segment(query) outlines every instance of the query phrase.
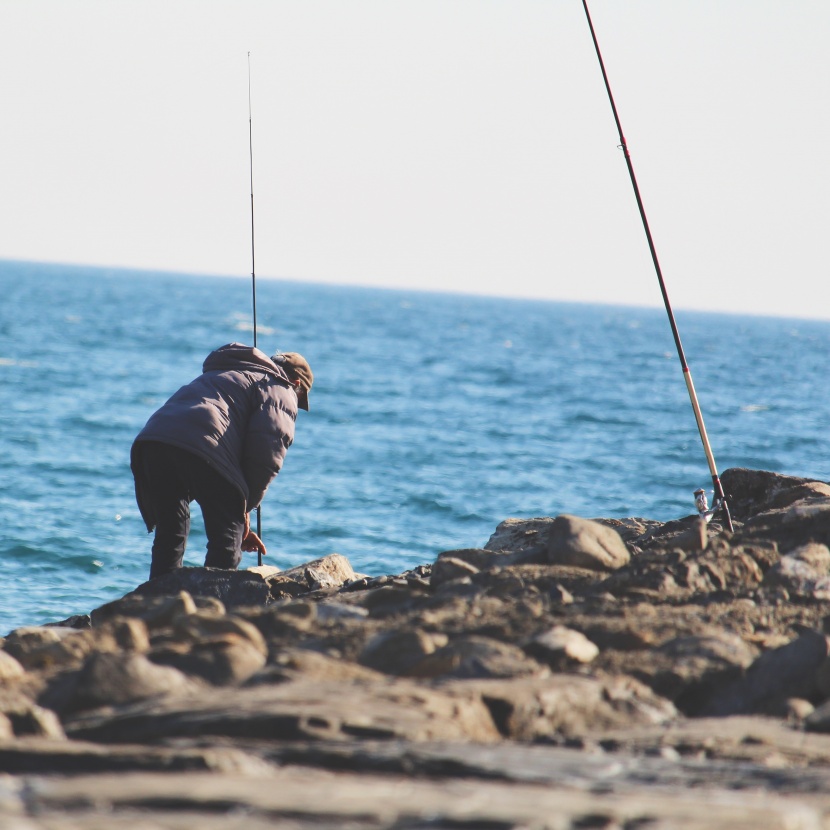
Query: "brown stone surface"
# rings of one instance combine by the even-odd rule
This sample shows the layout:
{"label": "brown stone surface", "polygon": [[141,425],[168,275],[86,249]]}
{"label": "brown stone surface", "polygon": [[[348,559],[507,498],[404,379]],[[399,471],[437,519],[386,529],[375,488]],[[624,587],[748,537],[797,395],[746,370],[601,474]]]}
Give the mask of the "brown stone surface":
{"label": "brown stone surface", "polygon": [[505,520],[484,546],[444,551],[434,562],[397,575],[356,575],[346,558],[336,553],[283,572],[267,569],[233,572],[189,567],[62,623],[10,631],[0,650],[0,771],[5,773],[0,826],[13,828],[232,827],[513,830],[563,828],[829,828],[830,812],[830,484],[740,468],[721,476],[734,516],[734,532],[726,531],[717,515],[706,526],[694,515],[663,523],[644,518],[594,519],[560,516]]}

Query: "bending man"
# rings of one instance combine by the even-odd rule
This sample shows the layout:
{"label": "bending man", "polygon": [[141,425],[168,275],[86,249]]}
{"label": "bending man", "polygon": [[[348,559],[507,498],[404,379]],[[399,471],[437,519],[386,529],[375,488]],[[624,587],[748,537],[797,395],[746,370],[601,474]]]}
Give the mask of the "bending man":
{"label": "bending man", "polygon": [[271,359],[257,349],[233,342],[214,351],[205,359],[202,375],[178,390],[149,420],[132,445],[131,462],[138,506],[149,532],[155,530],[150,575],[151,579],[181,568],[190,526],[190,502],[195,501],[201,506],[207,537],[206,567],[237,569],[243,550],[265,552],[264,544],[250,528],[250,512],[260,504],[271,481],[278,474],[293,439],[298,408],[308,410],[308,394],[314,379],[306,359],[295,353],[276,353]]}

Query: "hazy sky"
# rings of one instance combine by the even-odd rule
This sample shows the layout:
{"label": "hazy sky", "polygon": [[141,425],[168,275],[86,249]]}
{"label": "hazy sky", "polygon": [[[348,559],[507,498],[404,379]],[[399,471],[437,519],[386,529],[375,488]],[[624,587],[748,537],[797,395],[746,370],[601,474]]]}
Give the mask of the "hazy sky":
{"label": "hazy sky", "polygon": [[[661,299],[580,0],[0,0],[0,258],[95,264],[244,276],[251,273],[247,54],[251,52],[257,276],[660,306]],[[830,17],[829,0],[590,0],[589,4],[674,307],[830,318],[827,241],[830,222]]]}

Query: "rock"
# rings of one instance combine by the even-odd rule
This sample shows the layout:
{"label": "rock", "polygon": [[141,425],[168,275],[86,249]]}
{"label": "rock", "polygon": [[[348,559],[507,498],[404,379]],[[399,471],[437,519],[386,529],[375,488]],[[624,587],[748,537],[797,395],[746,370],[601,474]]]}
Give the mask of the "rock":
{"label": "rock", "polygon": [[95,652],[146,651],[149,647],[148,633],[145,624],[139,619],[113,618],[94,630],[90,629],[74,630],[65,628],[57,640],[29,632],[26,636],[25,645],[18,641],[11,646],[21,650],[21,657],[29,670],[51,671],[80,666],[89,655]]}
{"label": "rock", "polygon": [[749,589],[760,583],[764,575],[756,560],[742,546],[731,546],[723,540],[712,540],[705,550],[685,551],[674,547],[668,550],[658,547],[649,549],[635,557],[629,564],[614,573],[603,583],[603,587],[616,596],[650,591],[663,596],[680,596],[697,595],[728,591],[737,594],[748,593]]}
{"label": "rock", "polygon": [[700,714],[722,716],[737,714],[766,714],[786,716],[786,700],[796,697],[813,700],[818,694],[817,674],[830,652],[830,641],[825,635],[815,631],[808,631],[787,645],[765,652],[747,669],[745,676],[723,689],[713,692],[701,708]]}
{"label": "rock", "polygon": [[327,682],[351,682],[376,683],[384,681],[384,675],[371,669],[343,659],[335,659],[321,653],[305,649],[289,649],[274,656],[272,663],[246,681],[248,686],[287,682],[297,680],[311,680]]}
{"label": "rock", "polygon": [[510,518],[501,522],[484,546],[486,550],[500,552],[510,552],[523,562],[545,562],[549,536],[554,519],[546,517],[523,519]]}
{"label": "rock", "polygon": [[652,530],[658,529],[664,526],[663,523],[653,520],[636,517],[629,517],[621,519],[597,518],[596,521],[615,530],[620,536],[626,544],[635,544],[637,540],[643,538]]}
{"label": "rock", "polygon": [[[700,518],[696,514],[663,523],[643,523],[644,532],[639,535],[632,535],[636,525],[627,531],[625,541],[630,547],[639,551],[661,548],[665,550],[672,548],[679,548],[685,550],[699,550],[706,547],[705,543],[701,548],[701,537]],[[708,543],[709,529],[706,533],[706,542]]]}
{"label": "rock", "polygon": [[348,559],[338,553],[333,553],[326,556],[277,574],[267,580],[272,597],[287,596],[297,596],[302,593],[329,588],[339,588],[355,580],[356,575]]}
{"label": "rock", "polygon": [[124,618],[114,617],[101,625],[98,633],[110,638],[115,646],[122,650],[143,653],[148,651],[150,647],[149,633],[146,625],[143,620],[135,618]]}
{"label": "rock", "polygon": [[362,620],[369,616],[368,609],[361,606],[328,600],[325,600],[312,607],[316,608],[316,618],[320,621],[324,623],[355,621]]}
{"label": "rock", "polygon": [[45,624],[49,627],[66,627],[76,629],[86,629],[91,627],[91,618],[89,614],[75,614],[61,621],[49,623]]}
{"label": "rock", "polygon": [[3,646],[4,651],[11,655],[25,668],[35,667],[40,660],[39,656],[44,648],[60,642],[64,637],[71,636],[75,633],[73,629],[41,626],[32,626],[15,629],[6,636]]}
{"label": "rock", "polygon": [[[94,609],[91,613],[92,627],[97,628],[116,617],[141,619],[151,631],[169,627],[181,615],[194,614],[198,606],[189,592],[171,589],[171,594],[158,596],[141,592],[139,588],[121,598]],[[185,570],[201,570],[199,569],[181,569]]]}
{"label": "rock", "polygon": [[768,511],[784,508],[803,500],[813,498],[830,498],[830,484],[766,471],[751,470],[743,468],[730,468],[723,472],[720,477],[733,518],[744,522]]}
{"label": "rock", "polygon": [[[217,774],[250,775],[258,778],[273,772],[272,765],[246,752],[226,747],[192,748],[177,748],[142,746],[109,746],[84,742],[24,737],[0,748],[0,771],[6,774],[52,776],[53,780],[62,775],[72,778],[85,774],[103,774],[116,773],[126,778],[125,773],[135,776],[145,772],[176,773],[211,772]],[[112,818],[118,827],[118,819]],[[100,826],[93,823],[85,826]]]}
{"label": "rock", "polygon": [[674,702],[677,707],[686,714],[695,715],[705,709],[707,700],[726,685],[741,678],[745,669],[750,666],[757,656],[757,651],[735,634],[713,628],[705,633],[679,636],[666,641],[644,658],[640,671],[636,675],[659,694]]}
{"label": "rock", "polygon": [[[411,591],[401,585],[387,584],[370,591],[367,591],[363,598],[363,605],[367,610],[372,618],[383,618],[396,616],[412,607],[415,601]],[[450,583],[445,583],[445,586],[452,586],[452,590],[458,591],[458,584],[464,580],[454,580]]]}
{"label": "rock", "polygon": [[[371,823],[378,830],[436,826],[631,827],[820,827],[830,811],[830,668],[830,618],[822,580],[830,578],[830,493],[826,484],[753,471],[727,471],[735,519],[734,534],[713,519],[704,535],[696,514],[665,523],[636,518],[585,520],[564,516],[502,522],[485,547],[443,551],[433,564],[372,578],[354,573],[345,558],[335,555],[285,571],[213,572],[195,568],[162,586],[157,582],[91,612],[92,629],[61,625],[12,631],[0,652],[0,771],[9,771],[0,816],[53,826],[125,827],[138,815],[149,826],[287,826],[319,830]],[[169,783],[176,769],[209,771]],[[109,755],[114,770],[135,772],[104,780]],[[318,796],[300,800],[295,786]],[[448,801],[437,804],[435,793],[443,787]],[[414,786],[422,799],[406,802]],[[165,770],[147,783],[148,770]]]}
{"label": "rock", "polygon": [[251,566],[245,570],[251,573],[255,573],[264,579],[274,576],[277,574],[281,573],[281,569],[275,566],[268,565]]}
{"label": "rock", "polygon": [[198,612],[176,618],[168,637],[152,650],[148,656],[156,664],[175,668],[183,673],[217,685],[235,685],[243,683],[265,665],[268,649],[265,639],[258,628],[249,621],[232,615],[220,616],[212,612]]}
{"label": "rock", "polygon": [[783,587],[790,596],[820,600],[830,600],[830,550],[825,544],[809,543],[806,545],[796,548],[782,558],[766,572],[763,581],[764,586]]}
{"label": "rock", "polygon": [[359,658],[358,662],[362,665],[387,674],[404,675],[408,673],[426,656],[447,644],[448,639],[445,634],[432,634],[416,628],[411,630],[396,630],[381,632],[368,641]]}
{"label": "rock", "polygon": [[759,538],[767,542],[775,542],[781,552],[785,554],[811,542],[830,544],[830,499],[820,498],[800,500],[785,508],[770,511],[754,516],[746,521],[740,535],[741,539],[750,542]]}
{"label": "rock", "polygon": [[32,703],[30,707],[18,712],[5,712],[4,714],[11,724],[15,737],[32,736],[53,739],[64,739],[65,737],[60,721],[55,713]]}
{"label": "rock", "polygon": [[149,659],[158,666],[170,667],[192,678],[203,680],[215,686],[229,686],[242,684],[259,671],[266,664],[266,658],[262,651],[246,638],[231,634],[215,636],[209,640],[191,645],[180,643],[175,643],[153,649],[148,655]]}
{"label": "rock", "polygon": [[799,561],[812,568],[820,575],[823,576],[830,574],[830,549],[824,544],[811,543],[791,551],[783,558],[792,561]]}
{"label": "rock", "polygon": [[519,647],[488,638],[473,636],[456,638],[443,647],[424,657],[407,672],[410,677],[431,678],[482,678],[528,676],[538,676],[546,672],[535,660],[528,657]]}
{"label": "rock", "polygon": [[624,542],[616,531],[597,522],[563,514],[555,519],[550,528],[546,553],[547,561],[553,564],[569,565],[597,570],[615,570],[627,564],[630,559],[630,554]]}
{"label": "rock", "polygon": [[471,575],[480,571],[503,567],[514,564],[518,558],[516,554],[508,551],[497,551],[484,548],[467,548],[447,551],[439,554],[433,566],[433,575],[436,568],[450,567],[451,563],[465,563],[469,569],[465,575]]}
{"label": "rock", "polygon": [[15,737],[33,736],[61,740],[65,738],[64,731],[55,713],[36,704],[26,696],[18,692],[9,690],[0,690],[0,715],[2,719],[0,726],[3,731],[7,731],[7,725]]}
{"label": "rock", "polygon": [[120,743],[151,742],[172,738],[220,736],[242,739],[266,739],[270,741],[310,741],[376,739],[383,740],[404,739],[416,741],[461,740],[487,743],[500,739],[489,712],[477,694],[462,687],[443,691],[400,680],[373,684],[299,680],[294,682],[229,689],[216,689],[177,698],[168,697],[150,702],[78,715],[65,723],[66,733],[75,738]]}
{"label": "rock", "polygon": [[[242,606],[267,604],[272,599],[269,581],[257,573],[250,571],[237,571],[200,567],[185,567],[139,585],[133,593],[142,597],[167,597],[186,594],[192,597],[211,597],[219,600],[227,608],[232,609]],[[277,574],[273,579],[279,579],[281,575]],[[92,625],[96,624],[94,613]]]}
{"label": "rock", "polygon": [[435,588],[446,582],[465,577],[469,577],[480,572],[479,568],[459,557],[449,556],[441,553],[433,566],[430,582],[431,586]]}
{"label": "rock", "polygon": [[509,519],[502,522],[485,545],[485,549],[495,552],[510,553],[510,558],[502,564],[552,564],[573,566],[595,570],[606,570],[618,568],[630,560],[629,551],[615,527],[610,524],[567,515],[562,515],[555,518]]}
{"label": "rock", "polygon": [[172,637],[195,644],[203,644],[213,642],[226,642],[228,637],[245,641],[264,657],[268,652],[267,644],[259,629],[246,619],[232,615],[217,615],[213,613],[198,612],[180,617],[175,620],[172,627]]}
{"label": "rock", "polygon": [[3,684],[10,680],[13,680],[24,676],[25,670],[19,661],[6,651],[0,651],[0,684]]}
{"label": "rock", "polygon": [[599,648],[580,632],[561,625],[557,625],[542,633],[537,635],[524,645],[524,649],[529,655],[553,668],[561,668],[569,664],[587,664],[594,660],[599,654]]}
{"label": "rock", "polygon": [[697,519],[689,528],[676,536],[672,542],[673,546],[688,552],[705,550],[708,544],[707,523],[701,519]]}
{"label": "rock", "polygon": [[[818,771],[811,774],[815,787],[807,793],[797,790],[806,773],[753,767],[741,775],[702,764],[668,762],[661,758],[643,758],[632,764],[627,758],[595,756],[557,747],[529,747],[504,744],[494,747],[446,746],[398,750],[397,756],[375,746],[360,755],[354,771],[333,746],[324,756],[315,745],[307,756],[295,753],[302,765],[282,764],[265,776],[182,772],[45,776],[29,789],[8,792],[9,827],[45,826],[51,828],[187,827],[306,830],[451,828],[502,830],[525,828],[560,830],[671,828],[686,830],[818,830],[825,824],[826,799],[818,788],[829,780]],[[324,757],[331,769],[312,768]],[[693,781],[688,788],[677,781],[679,777]],[[776,792],[772,782],[784,782]]]}
{"label": "rock", "polygon": [[176,669],[155,664],[142,655],[130,652],[121,654],[96,653],[91,656],[73,678],[74,682],[65,688],[66,696],[63,701],[53,701],[53,705],[62,715],[103,706],[116,706],[152,698],[180,695],[193,691],[197,686]]}
{"label": "rock", "polygon": [[604,680],[565,674],[555,674],[543,678],[499,679],[464,681],[464,687],[480,694],[492,713],[493,719],[502,735],[512,740],[530,741],[557,735],[568,737],[590,734],[594,730],[648,723],[665,723],[676,717],[677,713],[671,703],[657,696],[647,687],[629,678],[608,678]]}

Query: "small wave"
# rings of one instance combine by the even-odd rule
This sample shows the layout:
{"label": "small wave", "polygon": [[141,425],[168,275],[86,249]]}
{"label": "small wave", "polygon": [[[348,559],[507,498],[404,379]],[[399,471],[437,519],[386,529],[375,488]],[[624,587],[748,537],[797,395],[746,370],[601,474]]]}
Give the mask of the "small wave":
{"label": "small wave", "polygon": [[310,539],[320,539],[324,540],[339,539],[349,539],[351,535],[348,529],[342,527],[330,525],[317,525],[310,528],[305,532]]}
{"label": "small wave", "polygon": [[85,573],[95,573],[101,570],[105,565],[93,554],[76,554],[58,553],[53,549],[42,547],[36,547],[23,543],[18,543],[2,550],[0,556],[4,561],[25,564],[29,570],[42,570],[81,571]]}
{"label": "small wave", "polygon": [[407,506],[435,515],[443,515],[452,517],[453,519],[466,522],[471,521],[480,521],[481,517],[474,514],[460,510],[451,504],[436,498],[415,494],[412,494],[406,500]]}
{"label": "small wave", "polygon": [[616,426],[629,427],[638,425],[637,422],[627,419],[597,415],[591,412],[582,411],[575,414],[568,419],[572,423],[578,423],[597,424],[605,426]]}
{"label": "small wave", "polygon": [[0,366],[14,366],[26,368],[35,368],[39,365],[36,361],[24,360],[19,360],[12,358],[0,357]]}
{"label": "small wave", "polygon": [[101,432],[117,430],[122,428],[113,418],[105,417],[98,417],[86,415],[78,415],[68,418],[66,422],[69,427],[80,427],[86,429],[91,429],[97,432]]}
{"label": "small wave", "polygon": [[29,558],[41,556],[45,552],[40,549],[23,544],[19,544],[2,550],[2,559],[13,559],[28,560]]}
{"label": "small wave", "polygon": [[771,407],[767,405],[755,404],[749,404],[751,405],[742,406],[741,409],[742,412],[752,413],[757,412],[766,411],[770,410]]}
{"label": "small wave", "polygon": [[[235,323],[234,328],[236,331],[253,332],[253,323],[249,321],[248,322],[240,321]],[[273,336],[277,331],[275,328],[268,326],[257,324],[257,330],[258,334]]]}

